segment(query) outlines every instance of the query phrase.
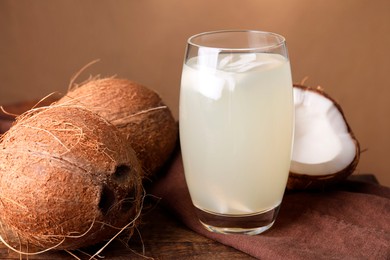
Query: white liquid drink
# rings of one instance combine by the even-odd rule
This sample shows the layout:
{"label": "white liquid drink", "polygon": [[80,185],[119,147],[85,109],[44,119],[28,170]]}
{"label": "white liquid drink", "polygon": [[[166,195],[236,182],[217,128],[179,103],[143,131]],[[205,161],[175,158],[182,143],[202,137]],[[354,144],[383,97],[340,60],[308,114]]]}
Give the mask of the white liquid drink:
{"label": "white liquid drink", "polygon": [[[197,57],[189,59],[183,68],[180,99],[180,138],[186,179],[194,205],[199,209],[213,214],[248,215],[264,212],[277,206],[281,203],[288,176],[291,156],[291,145],[293,133],[293,111],[292,84],[289,61],[281,55],[260,53],[219,55],[218,60],[213,60],[215,56],[200,56],[202,60]],[[217,69],[206,66],[212,63],[217,63]]]}

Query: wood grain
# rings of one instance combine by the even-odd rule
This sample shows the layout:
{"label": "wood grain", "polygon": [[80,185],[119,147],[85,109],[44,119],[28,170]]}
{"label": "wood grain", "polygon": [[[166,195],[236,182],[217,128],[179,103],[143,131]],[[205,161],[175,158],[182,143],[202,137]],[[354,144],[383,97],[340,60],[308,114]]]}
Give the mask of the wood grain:
{"label": "wood grain", "polygon": [[[159,205],[157,205],[145,210],[147,211],[143,213],[143,220],[136,233],[127,241],[126,236],[116,240],[109,244],[107,248],[94,259],[112,259],[116,260],[133,259],[255,259],[246,254],[197,234],[184,226],[181,222]],[[25,256],[21,258],[30,260],[41,259],[75,259],[75,257],[68,253],[63,251],[53,251],[37,255]],[[101,248],[104,244],[100,244],[95,246],[83,249],[79,251],[70,252],[81,259],[90,259],[87,254],[92,255]],[[8,249],[4,244],[0,244],[0,259],[21,259],[19,254]]]}

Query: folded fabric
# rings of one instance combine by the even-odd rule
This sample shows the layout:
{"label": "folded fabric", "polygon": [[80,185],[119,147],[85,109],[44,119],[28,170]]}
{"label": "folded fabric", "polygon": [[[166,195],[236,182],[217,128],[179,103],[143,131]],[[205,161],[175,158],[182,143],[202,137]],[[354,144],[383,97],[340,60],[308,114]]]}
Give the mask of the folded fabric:
{"label": "folded fabric", "polygon": [[162,203],[182,220],[184,224],[194,231],[207,237],[240,250],[252,256],[262,259],[390,259],[390,188],[377,185],[348,181],[333,189],[319,192],[287,192],[284,197],[278,217],[273,227],[269,230],[259,235],[254,236],[244,235],[226,235],[209,232],[199,223],[190,199],[184,176],[184,172],[180,150],[175,156],[164,174],[152,186],[150,192],[154,195],[160,197]]}

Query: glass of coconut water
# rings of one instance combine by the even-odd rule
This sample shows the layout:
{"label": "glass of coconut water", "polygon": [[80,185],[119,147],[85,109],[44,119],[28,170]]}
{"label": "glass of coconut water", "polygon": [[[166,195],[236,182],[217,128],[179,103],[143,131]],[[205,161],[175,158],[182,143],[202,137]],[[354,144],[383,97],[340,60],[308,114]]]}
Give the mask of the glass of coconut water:
{"label": "glass of coconut water", "polygon": [[189,38],[185,55],[181,81],[179,118],[181,147],[187,185],[200,222],[210,231],[221,233],[258,234],[270,228],[274,222],[281,204],[289,172],[292,146],[294,113],[293,106],[293,92],[290,66],[284,37],[274,33],[257,31],[237,30],[200,33]]}

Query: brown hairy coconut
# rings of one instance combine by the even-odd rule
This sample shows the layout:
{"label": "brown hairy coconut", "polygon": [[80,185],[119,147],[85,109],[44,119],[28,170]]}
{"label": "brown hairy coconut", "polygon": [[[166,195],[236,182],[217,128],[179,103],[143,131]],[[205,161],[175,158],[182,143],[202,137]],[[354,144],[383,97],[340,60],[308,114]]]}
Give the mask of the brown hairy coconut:
{"label": "brown hairy coconut", "polygon": [[128,143],[135,151],[143,169],[145,176],[150,176],[154,174],[159,170],[169,157],[175,146],[178,133],[177,125],[170,110],[163,102],[158,94],[147,87],[126,79],[110,78],[104,78],[102,79],[93,79],[79,86],[73,86],[63,98],[58,101],[58,104],[76,104],[85,107],[101,116],[114,125],[127,137]]}
{"label": "brown hairy coconut", "polygon": [[320,88],[316,88],[295,84],[294,89],[295,119],[294,148],[293,146],[292,161],[287,186],[288,189],[320,189],[343,180],[353,173],[357,166],[360,156],[360,148],[359,143],[346,120],[344,113],[340,105]]}
{"label": "brown hairy coconut", "polygon": [[131,147],[125,144],[123,135],[112,125],[91,111],[79,107],[58,105],[33,109],[19,116],[13,126],[1,137],[0,148],[0,240],[14,250],[23,254],[31,254],[32,244],[37,250],[62,249],[69,250],[88,246],[113,237],[121,231],[132,232],[139,216],[143,192],[140,173],[141,169],[134,152]]}

